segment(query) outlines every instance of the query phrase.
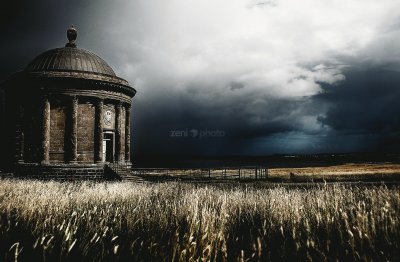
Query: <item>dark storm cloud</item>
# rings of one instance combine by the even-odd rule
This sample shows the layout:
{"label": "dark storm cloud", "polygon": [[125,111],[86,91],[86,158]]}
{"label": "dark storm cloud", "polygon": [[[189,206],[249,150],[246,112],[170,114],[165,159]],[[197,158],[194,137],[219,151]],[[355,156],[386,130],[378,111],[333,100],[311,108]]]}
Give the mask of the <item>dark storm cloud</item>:
{"label": "dark storm cloud", "polygon": [[394,132],[400,130],[400,108],[399,104],[400,94],[400,71],[387,70],[378,68],[370,69],[365,68],[360,71],[351,70],[347,74],[346,81],[340,85],[335,87],[326,87],[324,93],[316,97],[316,99],[328,103],[329,107],[325,117],[320,118],[321,122],[337,130],[344,130],[366,132]]}
{"label": "dark storm cloud", "polygon": [[[216,151],[220,154],[241,154],[246,153],[253,148],[253,142],[278,133],[282,134],[298,131],[314,134],[320,132],[320,126],[315,123],[315,115],[319,115],[319,109],[308,98],[288,99],[272,99],[267,96],[247,96],[234,99],[230,97],[218,96],[198,101],[191,91],[191,95],[184,93],[175,93],[170,97],[166,97],[162,100],[158,98],[146,105],[138,105],[137,108],[147,113],[137,115],[135,132],[137,144],[136,149],[140,152],[148,152],[157,148],[157,152],[183,153],[188,152],[195,154],[212,154]],[[171,137],[171,131],[192,130],[219,130],[224,132],[224,136],[192,137]],[[267,147],[269,153],[273,153],[270,143]],[[196,89],[202,89],[198,85]],[[227,93],[232,92],[227,89]]]}
{"label": "dark storm cloud", "polygon": [[[365,136],[364,142],[371,145],[370,150],[379,150],[387,148],[393,150],[400,150],[400,108],[399,104],[400,94],[400,72],[397,70],[390,70],[383,66],[380,68],[364,68],[356,70],[350,70],[346,75],[346,81],[335,87],[325,87],[325,92],[315,97],[315,100],[327,104],[328,109],[325,116],[319,119],[321,123],[330,127],[339,133],[349,134],[357,134],[361,137]],[[371,143],[367,138],[372,135],[376,135],[376,140]]]}

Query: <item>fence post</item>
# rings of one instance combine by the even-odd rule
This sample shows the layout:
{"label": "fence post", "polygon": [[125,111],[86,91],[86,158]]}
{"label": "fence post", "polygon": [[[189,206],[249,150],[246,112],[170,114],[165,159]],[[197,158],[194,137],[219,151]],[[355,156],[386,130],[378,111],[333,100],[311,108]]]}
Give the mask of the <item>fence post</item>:
{"label": "fence post", "polygon": [[239,175],[239,181],[241,177],[241,170],[239,166],[239,173],[238,171]]}
{"label": "fence post", "polygon": [[257,181],[258,177],[258,168],[256,165],[255,172],[255,178]]}

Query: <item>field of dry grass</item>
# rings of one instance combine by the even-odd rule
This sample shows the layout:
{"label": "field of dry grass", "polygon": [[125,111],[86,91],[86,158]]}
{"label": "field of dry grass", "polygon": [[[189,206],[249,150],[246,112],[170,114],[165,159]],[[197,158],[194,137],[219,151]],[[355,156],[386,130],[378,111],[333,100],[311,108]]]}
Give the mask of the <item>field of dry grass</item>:
{"label": "field of dry grass", "polygon": [[228,184],[210,186],[181,183],[142,184],[120,183],[68,183],[13,180],[0,180],[0,261],[10,261],[16,259],[20,261],[69,261],[92,260],[96,261],[125,260],[145,261],[154,260],[179,261],[198,260],[226,261],[265,260],[370,260],[379,261],[394,260],[400,256],[400,191],[398,187],[375,186],[367,187],[328,185],[310,188],[258,187]]}
{"label": "field of dry grass", "polygon": [[388,178],[400,180],[400,164],[394,164],[390,163],[384,164],[370,164],[367,163],[363,164],[347,164],[331,166],[317,167],[289,168],[273,168],[269,169],[269,178],[278,178],[287,179],[291,177],[299,179],[320,179],[340,181],[349,180],[356,180],[366,178],[372,178],[383,179]]}

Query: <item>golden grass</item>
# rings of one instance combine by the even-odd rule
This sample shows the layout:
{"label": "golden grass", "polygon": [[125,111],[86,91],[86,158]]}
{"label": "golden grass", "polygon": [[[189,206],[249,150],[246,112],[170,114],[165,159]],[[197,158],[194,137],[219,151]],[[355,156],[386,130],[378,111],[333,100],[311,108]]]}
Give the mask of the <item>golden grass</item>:
{"label": "golden grass", "polygon": [[67,261],[90,260],[101,261],[118,260],[215,261],[274,260],[392,260],[399,257],[400,240],[400,192],[398,187],[355,187],[332,185],[321,186],[309,189],[276,187],[275,188],[226,185],[210,186],[174,183],[150,184],[110,183],[69,183],[11,180],[0,180],[0,260],[56,260]]}
{"label": "golden grass", "polygon": [[389,175],[394,176],[400,179],[400,164],[353,164],[349,164],[337,165],[332,166],[320,167],[286,168],[273,168],[269,169],[269,177],[274,178],[289,178],[291,174],[298,177],[319,178],[329,178],[346,179],[346,177],[352,176],[356,178],[360,178],[364,176],[374,176],[372,175],[382,176]]}

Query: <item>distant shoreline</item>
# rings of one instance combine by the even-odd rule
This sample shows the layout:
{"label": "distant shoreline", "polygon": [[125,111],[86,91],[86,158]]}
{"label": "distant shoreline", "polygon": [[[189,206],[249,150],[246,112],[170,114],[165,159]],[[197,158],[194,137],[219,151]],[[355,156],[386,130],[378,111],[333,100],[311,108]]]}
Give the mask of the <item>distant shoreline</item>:
{"label": "distant shoreline", "polygon": [[257,166],[267,166],[271,168],[285,168],[294,167],[298,168],[305,167],[322,167],[336,165],[341,165],[351,163],[356,163],[360,164],[371,163],[381,164],[385,163],[400,164],[400,153],[325,153],[323,154],[282,154],[262,156],[186,156],[176,155],[166,156],[158,155],[134,156],[132,163],[134,167],[141,168],[198,168],[221,167]]}

